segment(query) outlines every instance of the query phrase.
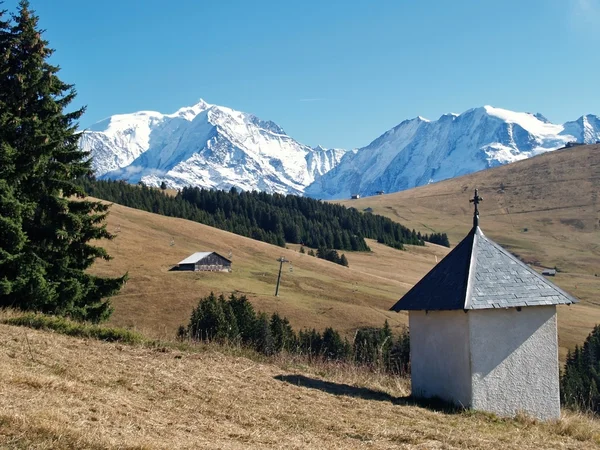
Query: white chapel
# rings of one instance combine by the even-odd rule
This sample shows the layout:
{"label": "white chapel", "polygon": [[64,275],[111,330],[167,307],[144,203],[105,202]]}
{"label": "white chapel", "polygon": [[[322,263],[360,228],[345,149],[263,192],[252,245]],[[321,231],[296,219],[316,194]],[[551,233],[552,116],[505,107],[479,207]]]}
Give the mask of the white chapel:
{"label": "white chapel", "polygon": [[560,419],[559,375],[556,306],[573,304],[578,301],[484,235],[479,226],[478,203],[482,200],[476,189],[474,198],[475,210],[473,228],[457,246],[391,308],[395,311],[409,311],[412,394],[416,397],[437,397],[461,406],[495,413],[501,416],[513,416],[520,412],[541,420]]}

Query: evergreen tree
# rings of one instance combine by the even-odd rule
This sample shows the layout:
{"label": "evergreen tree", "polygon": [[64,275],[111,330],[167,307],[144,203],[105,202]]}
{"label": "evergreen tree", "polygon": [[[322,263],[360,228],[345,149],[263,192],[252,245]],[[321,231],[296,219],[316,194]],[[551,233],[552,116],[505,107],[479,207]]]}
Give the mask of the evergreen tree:
{"label": "evergreen tree", "polygon": [[167,189],[167,185],[166,185],[165,181],[162,181],[160,187],[161,190],[165,190]]}
{"label": "evergreen tree", "polygon": [[269,321],[265,313],[260,313],[255,323],[255,327],[254,338],[255,349],[259,352],[265,355],[272,355],[275,351],[274,347],[274,343]]}
{"label": "evergreen tree", "polygon": [[219,297],[219,302],[224,315],[226,326],[226,330],[225,337],[231,342],[237,342],[241,340],[240,335],[238,323],[232,307],[230,301],[226,301],[224,296],[221,294]]}
{"label": "evergreen tree", "polygon": [[351,351],[350,346],[348,342],[343,340],[338,332],[330,327],[327,327],[323,333],[322,340],[322,354],[325,359],[334,360],[346,360]]}
{"label": "evergreen tree", "polygon": [[250,303],[245,295],[237,297],[233,294],[229,298],[229,303],[236,320],[241,341],[245,344],[249,344],[253,341],[256,328],[256,313],[251,303]]}
{"label": "evergreen tree", "polygon": [[106,319],[112,313],[108,297],[118,292],[126,277],[106,278],[94,276],[86,272],[97,258],[110,259],[104,249],[88,244],[93,240],[112,237],[103,223],[109,207],[99,202],[75,199],[84,197],[84,191],[75,181],[91,172],[89,156],[78,149],[77,120],[85,110],[64,111],[76,96],[74,88],[58,79],[58,67],[50,65],[47,60],[52,53],[38,28],[38,20],[26,0],[22,0],[9,30],[6,22],[0,23],[0,105],[2,109],[0,120],[0,159],[3,168],[0,172],[0,207],[3,211],[3,225],[8,225],[8,241],[1,241],[0,266],[4,269],[0,283],[0,305],[67,315],[77,319],[99,321]]}
{"label": "evergreen tree", "polygon": [[564,370],[561,379],[561,401],[563,405],[580,410],[600,413],[600,393],[598,387],[600,384],[600,325],[596,325],[586,340],[582,347],[576,346],[574,351],[568,353]]}
{"label": "evergreen tree", "polygon": [[210,295],[200,300],[197,307],[193,310],[188,327],[190,337],[196,340],[213,341],[223,341],[228,337],[230,328],[230,323],[228,323],[226,315],[223,309],[224,300],[221,298],[218,299],[211,291]]}
{"label": "evergreen tree", "polygon": [[345,255],[346,254],[342,254],[340,260],[340,264],[346,267],[349,267],[349,263]]}

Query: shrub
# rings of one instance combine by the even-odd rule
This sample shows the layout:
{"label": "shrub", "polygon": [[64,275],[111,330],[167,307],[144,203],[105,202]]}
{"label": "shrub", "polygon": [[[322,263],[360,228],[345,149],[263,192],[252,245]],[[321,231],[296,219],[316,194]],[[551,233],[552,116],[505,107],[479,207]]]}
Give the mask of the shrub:
{"label": "shrub", "polygon": [[410,342],[407,328],[395,339],[387,321],[382,328],[363,328],[358,330],[352,344],[342,337],[338,331],[330,327],[325,329],[322,334],[314,329],[303,329],[296,334],[286,317],[282,317],[277,313],[273,313],[270,318],[264,313],[255,311],[245,295],[238,297],[233,293],[227,299],[222,295],[217,297],[212,293],[207,297],[200,299],[197,307],[193,309],[188,327],[180,326],[177,333],[178,340],[188,338],[199,341],[232,342],[266,355],[272,355],[284,351],[329,361],[344,361],[392,373],[405,374],[409,372],[410,352]]}

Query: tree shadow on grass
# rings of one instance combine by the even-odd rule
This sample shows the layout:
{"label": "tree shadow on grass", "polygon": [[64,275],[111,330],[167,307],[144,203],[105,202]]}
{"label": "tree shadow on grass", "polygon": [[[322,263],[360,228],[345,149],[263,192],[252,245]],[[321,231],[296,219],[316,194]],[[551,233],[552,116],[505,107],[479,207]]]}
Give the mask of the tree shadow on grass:
{"label": "tree shadow on grass", "polygon": [[345,396],[359,398],[367,400],[384,401],[390,402],[396,405],[421,407],[450,414],[456,414],[464,412],[465,408],[449,403],[437,397],[431,398],[419,398],[411,396],[397,397],[391,395],[384,392],[362,387],[358,387],[346,384],[331,382],[308,377],[301,375],[277,375],[274,378],[280,381],[299,386],[322,391],[337,396]]}

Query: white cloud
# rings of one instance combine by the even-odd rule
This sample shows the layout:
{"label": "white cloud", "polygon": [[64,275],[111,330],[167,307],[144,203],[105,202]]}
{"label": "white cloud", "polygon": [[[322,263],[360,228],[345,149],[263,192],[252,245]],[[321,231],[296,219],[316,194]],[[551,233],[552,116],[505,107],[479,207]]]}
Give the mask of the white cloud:
{"label": "white cloud", "polygon": [[571,20],[574,28],[580,31],[597,33],[598,29],[598,23],[600,23],[600,0],[570,0],[571,14]]}

